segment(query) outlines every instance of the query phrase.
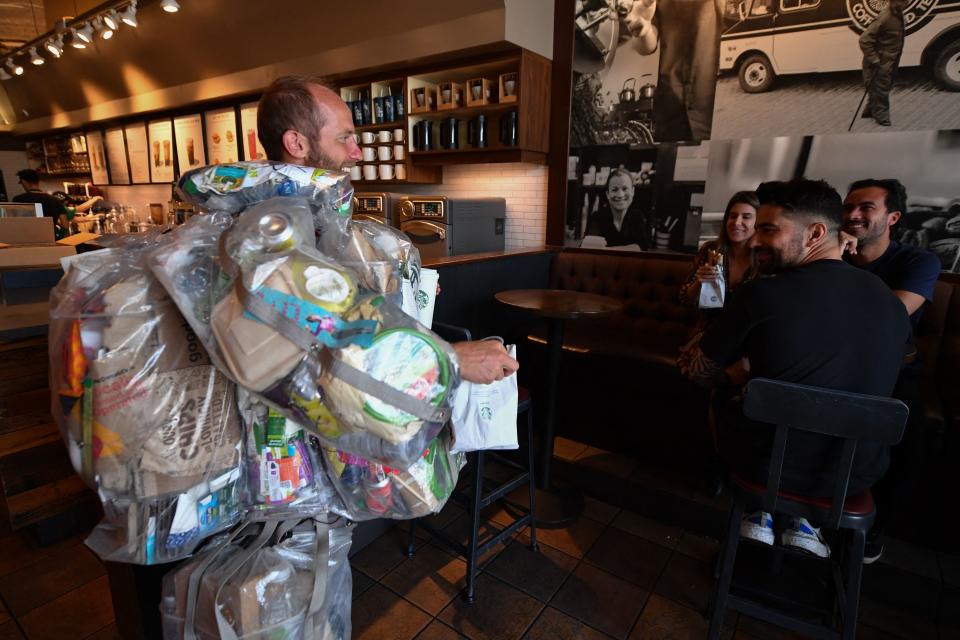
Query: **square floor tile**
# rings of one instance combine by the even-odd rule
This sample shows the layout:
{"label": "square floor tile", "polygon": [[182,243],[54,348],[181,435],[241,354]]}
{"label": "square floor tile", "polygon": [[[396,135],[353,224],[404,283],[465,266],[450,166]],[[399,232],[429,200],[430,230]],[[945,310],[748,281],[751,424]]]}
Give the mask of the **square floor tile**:
{"label": "square floor tile", "polygon": [[380,580],[382,584],[433,615],[438,614],[465,586],[466,563],[428,543],[418,550],[413,558],[406,559]]}
{"label": "square floor tile", "polygon": [[626,479],[638,468],[638,461],[632,458],[593,447],[588,447],[575,458],[574,463],[579,466],[588,468],[619,479]]}
{"label": "square floor tile", "polygon": [[4,576],[23,567],[27,566],[63,549],[83,544],[80,537],[73,537],[46,547],[38,547],[24,530],[0,537],[0,547],[4,550],[0,557],[0,576]]}
{"label": "square floor tile", "polygon": [[654,590],[658,594],[680,603],[700,612],[705,612],[714,587],[712,571],[709,564],[694,559],[684,555],[675,553],[669,561]]}
{"label": "square floor tile", "polygon": [[703,562],[713,562],[719,552],[720,546],[719,541],[712,538],[701,536],[697,534],[686,531],[682,533],[675,551]]}
{"label": "square floor tile", "polygon": [[573,461],[588,448],[588,445],[576,441],[561,437],[555,437],[554,442],[554,457],[567,461]]}
{"label": "square floor tile", "polygon": [[[555,529],[537,528],[537,539],[539,544],[545,544],[576,558],[582,558],[593,545],[607,526],[586,517],[582,517],[563,528]],[[524,533],[519,537],[526,543],[529,539],[528,534]]]}
{"label": "square floor tile", "polygon": [[[710,621],[700,613],[654,593],[649,599],[637,623],[629,637],[629,640],[701,640],[706,637]],[[732,613],[727,616],[728,622],[721,634],[721,638],[727,639],[732,638],[735,626],[736,614]],[[730,620],[735,621],[731,625]]]}
{"label": "square floor tile", "polygon": [[352,636],[354,640],[411,640],[430,622],[431,616],[387,589],[379,585],[374,585],[352,603]]}
{"label": "square floor tile", "polygon": [[639,616],[649,593],[633,584],[586,563],[581,563],[561,588],[550,604],[565,613],[617,638],[625,638]]}
{"label": "square floor tile", "polygon": [[652,590],[671,555],[671,551],[654,543],[616,528],[611,527],[606,529],[586,556],[585,560],[617,576],[627,580],[647,590]]}
{"label": "square floor tile", "polygon": [[122,638],[115,623],[111,623],[111,624],[88,636],[83,640],[122,640]]}
{"label": "square floor tile", "polygon": [[73,545],[60,548],[29,565],[0,578],[0,593],[13,615],[19,616],[105,574],[104,567],[92,552],[83,545]]}
{"label": "square floor tile", "polygon": [[610,524],[616,516],[620,513],[621,509],[605,502],[587,496],[584,500],[584,515],[589,518],[605,524]]}
{"label": "square floor tile", "polygon": [[544,607],[541,602],[490,575],[483,574],[477,579],[475,603],[469,605],[461,598],[455,598],[441,613],[438,618],[461,633],[474,640],[518,640]]}
{"label": "square floor tile", "polygon": [[487,567],[486,572],[499,578],[544,602],[548,602],[577,564],[577,559],[545,545],[540,545],[537,552],[531,551],[525,541],[515,540]]}
{"label": "square floor tile", "polygon": [[[465,514],[444,528],[444,532],[462,545],[468,545],[470,529],[472,525],[470,516]],[[483,544],[505,528],[493,521],[485,521],[481,519],[478,534],[478,544]],[[492,546],[484,553],[477,557],[477,567],[481,568],[494,559],[506,546],[516,534],[504,539],[501,543]]]}
{"label": "square floor tile", "polygon": [[867,625],[902,637],[914,639],[931,639],[937,637],[936,621],[925,616],[916,616],[894,606],[886,600],[878,601],[871,597],[862,596],[860,602],[859,620]]}
{"label": "square floor tile", "polygon": [[406,558],[406,549],[408,533],[407,525],[400,527],[394,527],[387,531],[350,559],[351,566],[362,571],[375,580],[379,579]]}
{"label": "square floor tile", "polygon": [[917,574],[939,583],[941,579],[940,568],[936,551],[905,541],[888,537],[883,541],[883,553],[879,559],[880,563],[892,566],[911,573]]}
{"label": "square floor tile", "polygon": [[537,619],[525,635],[523,640],[608,640],[610,636],[594,629],[552,607],[547,607]]}
{"label": "square floor tile", "polygon": [[698,480],[694,476],[669,469],[664,469],[641,464],[629,477],[629,481],[648,489],[685,498],[691,498],[695,492]]}
{"label": "square floor tile", "polygon": [[[900,636],[894,635],[882,630],[860,623],[857,628],[857,632],[856,636],[858,640],[901,640]],[[956,637],[947,635],[941,633],[939,637],[943,640]]]}
{"label": "square floor tile", "polygon": [[738,619],[734,640],[739,640],[743,639],[750,640],[807,640],[807,636],[785,629],[746,615],[741,614]]}
{"label": "square floor tile", "polygon": [[612,521],[612,526],[670,549],[675,548],[683,532],[680,527],[662,523],[630,511],[624,510]]}
{"label": "square floor tile", "polygon": [[16,622],[12,619],[0,624],[0,640],[22,640],[24,637],[17,626]]}
{"label": "square floor tile", "polygon": [[101,576],[93,581],[73,589],[17,618],[30,640],[59,640],[65,638],[84,638],[110,624],[114,619],[109,583],[107,576]]}
{"label": "square floor tile", "polygon": [[467,638],[438,620],[433,620],[416,638],[416,640],[459,640]]}
{"label": "square floor tile", "polygon": [[351,566],[352,578],[352,598],[355,599],[361,595],[375,583],[374,580],[361,571]]}

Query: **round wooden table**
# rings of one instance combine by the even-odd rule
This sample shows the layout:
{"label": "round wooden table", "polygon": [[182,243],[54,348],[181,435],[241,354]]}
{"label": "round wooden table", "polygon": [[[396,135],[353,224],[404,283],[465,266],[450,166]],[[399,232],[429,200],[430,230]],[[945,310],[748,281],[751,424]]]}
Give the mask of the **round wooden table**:
{"label": "round wooden table", "polygon": [[[569,290],[538,289],[505,290],[495,294],[495,300],[511,309],[547,319],[549,327],[547,342],[548,349],[546,398],[544,428],[540,442],[540,472],[538,476],[540,489],[547,490],[551,489],[551,469],[554,447],[557,393],[563,343],[563,332],[566,321],[588,318],[601,318],[620,312],[624,305],[616,299],[605,296]],[[537,516],[538,525],[561,525],[575,518],[579,509],[574,506],[578,502],[582,507],[582,493],[578,501],[562,500],[561,517],[553,518]],[[539,503],[537,511],[542,512]]]}

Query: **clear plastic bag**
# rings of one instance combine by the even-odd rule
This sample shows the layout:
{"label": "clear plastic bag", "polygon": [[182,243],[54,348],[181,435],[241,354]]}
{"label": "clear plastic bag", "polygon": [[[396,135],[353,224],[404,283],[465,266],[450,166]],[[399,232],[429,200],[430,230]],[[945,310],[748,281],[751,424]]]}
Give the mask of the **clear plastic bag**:
{"label": "clear plastic bag", "polygon": [[[370,290],[357,272],[318,251],[313,245],[310,203],[300,198],[274,198],[245,209],[226,233],[217,224],[201,223],[183,231],[152,257],[153,268],[200,336],[204,336],[214,361],[243,387],[252,390],[296,422],[313,430],[330,446],[385,464],[405,468],[417,460],[449,416],[452,391],[459,381],[454,352],[450,346],[401,311],[378,290]],[[370,250],[399,268],[400,258],[413,270],[419,259],[391,235],[383,235],[385,249]],[[378,234],[361,232],[355,246]],[[346,249],[343,255],[360,258]]]}
{"label": "clear plastic bag", "polygon": [[204,538],[235,523],[242,514],[236,485],[239,479],[240,427],[235,404],[235,385],[213,366],[204,347],[146,266],[145,261],[151,242],[91,253],[78,259],[50,295],[50,365],[51,411],[60,428],[75,469],[100,496],[105,517],[86,542],[102,559],[149,564],[185,558]]}
{"label": "clear plastic bag", "polygon": [[429,445],[421,457],[406,469],[397,469],[375,463],[358,456],[331,449],[324,450],[330,477],[343,499],[345,510],[342,514],[356,521],[380,518],[405,519],[417,518],[440,511],[456,486],[459,471],[466,461],[463,454],[450,454],[449,431],[444,429]]}
{"label": "clear plastic bag", "polygon": [[351,629],[352,578],[347,558],[353,530],[342,520],[327,524],[313,519],[280,521],[272,520],[237,527],[231,535],[164,577],[161,613],[165,640],[192,638],[316,640],[349,640]]}
{"label": "clear plastic bag", "polygon": [[244,425],[242,500],[247,509],[274,517],[304,517],[331,511],[343,512],[342,502],[324,471],[318,438],[241,388],[238,393],[240,412]]}

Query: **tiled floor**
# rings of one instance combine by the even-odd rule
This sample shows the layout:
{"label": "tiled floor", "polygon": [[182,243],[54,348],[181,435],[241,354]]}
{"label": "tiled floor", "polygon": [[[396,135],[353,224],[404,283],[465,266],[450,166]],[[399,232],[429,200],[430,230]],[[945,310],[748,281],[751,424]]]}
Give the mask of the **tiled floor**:
{"label": "tiled floor", "polygon": [[[426,539],[419,529],[413,559],[405,556],[406,523],[391,529],[351,558],[354,580],[353,638],[378,640],[515,639],[661,639],[705,637],[707,622],[704,616],[712,584],[710,563],[719,546],[701,528],[677,524],[702,520],[688,517],[690,508],[707,512],[706,522],[722,511],[724,501],[703,495],[694,483],[672,470],[626,468],[621,460],[567,441],[557,451],[569,460],[592,457],[589,467],[632,482],[642,482],[673,499],[672,503],[648,492],[641,503],[658,505],[641,513],[587,498],[584,515],[565,529],[539,530],[540,553],[530,552],[525,531],[485,555],[477,583],[477,602],[468,606],[459,595],[465,584],[466,564]],[[0,536],[0,639],[118,639],[104,568],[77,536],[43,549],[32,545],[25,534]],[[943,554],[914,545],[892,541],[882,561],[865,571],[858,637],[868,639],[960,638],[960,556]],[[724,637],[745,640],[793,638],[798,637],[744,616],[729,616]],[[458,538],[465,537],[467,522],[463,511],[451,504],[431,520]],[[487,528],[498,529],[510,521],[505,513],[492,507]],[[675,511],[664,506],[682,500],[691,507]]]}

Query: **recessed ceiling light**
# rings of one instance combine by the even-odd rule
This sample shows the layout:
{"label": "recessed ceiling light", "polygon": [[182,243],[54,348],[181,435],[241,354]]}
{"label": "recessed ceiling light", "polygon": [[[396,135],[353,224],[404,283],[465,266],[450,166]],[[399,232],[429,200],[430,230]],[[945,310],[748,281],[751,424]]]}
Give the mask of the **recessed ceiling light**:
{"label": "recessed ceiling light", "polygon": [[38,66],[44,65],[45,61],[38,53],[35,47],[31,47],[29,50],[30,61],[33,65]]}
{"label": "recessed ceiling light", "polygon": [[180,7],[179,3],[175,0],[161,0],[161,7],[165,12],[172,13],[179,11]]}

